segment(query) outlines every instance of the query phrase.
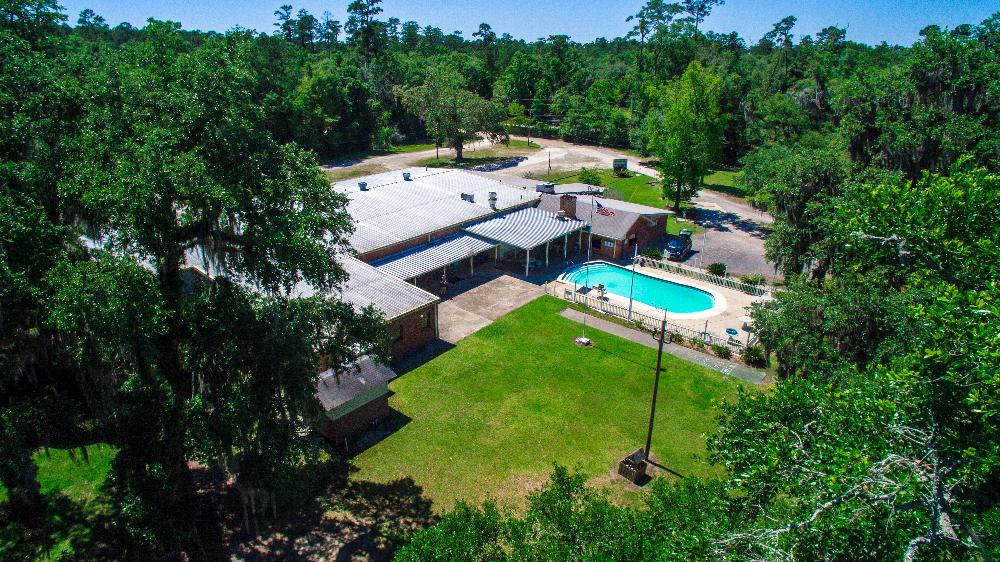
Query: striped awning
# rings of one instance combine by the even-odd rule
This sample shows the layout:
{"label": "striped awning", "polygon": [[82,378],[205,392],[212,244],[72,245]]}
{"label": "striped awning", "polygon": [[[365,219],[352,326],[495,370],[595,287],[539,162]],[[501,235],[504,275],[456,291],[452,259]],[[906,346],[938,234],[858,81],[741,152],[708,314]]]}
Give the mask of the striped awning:
{"label": "striped awning", "polygon": [[474,256],[484,251],[494,248],[498,244],[465,234],[458,234],[433,243],[420,246],[383,258],[372,263],[378,270],[402,279],[411,279],[432,271],[438,270],[457,261]]}
{"label": "striped awning", "polygon": [[573,219],[561,219],[555,214],[532,207],[515,211],[466,227],[465,231],[472,234],[521,249],[528,250],[584,228],[585,222]]}

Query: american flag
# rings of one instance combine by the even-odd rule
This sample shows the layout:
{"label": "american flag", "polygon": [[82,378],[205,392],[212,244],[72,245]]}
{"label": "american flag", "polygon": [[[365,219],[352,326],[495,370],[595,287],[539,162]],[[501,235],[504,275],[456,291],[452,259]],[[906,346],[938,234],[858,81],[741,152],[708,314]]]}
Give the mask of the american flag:
{"label": "american flag", "polygon": [[605,207],[598,202],[595,202],[597,207],[596,212],[599,214],[610,217],[614,217],[615,213],[611,210]]}

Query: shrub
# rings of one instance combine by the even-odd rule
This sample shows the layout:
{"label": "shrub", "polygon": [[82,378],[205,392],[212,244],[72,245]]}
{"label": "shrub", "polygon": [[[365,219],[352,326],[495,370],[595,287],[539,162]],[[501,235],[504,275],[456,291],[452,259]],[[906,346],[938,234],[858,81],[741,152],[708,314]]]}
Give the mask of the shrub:
{"label": "shrub", "polygon": [[717,262],[708,265],[707,268],[708,273],[718,276],[723,277],[727,276],[728,269],[726,264]]}
{"label": "shrub", "polygon": [[752,345],[744,349],[742,356],[743,360],[749,365],[754,367],[763,368],[767,366],[767,358],[764,349],[759,345]]}
{"label": "shrub", "polygon": [[641,255],[655,260],[663,260],[663,252],[658,248],[645,248],[641,253]]}
{"label": "shrub", "polygon": [[579,174],[578,178],[581,183],[596,186],[602,186],[602,180],[598,172],[592,169],[587,168],[583,168]]}
{"label": "shrub", "polygon": [[730,359],[732,356],[732,352],[729,347],[719,344],[713,344],[711,347],[714,354],[723,359]]}
{"label": "shrub", "polygon": [[692,337],[687,340],[691,346],[698,349],[703,349],[705,345],[704,341],[698,337]]}
{"label": "shrub", "polygon": [[763,276],[759,274],[747,274],[740,277],[740,281],[745,284],[750,285],[756,286],[764,284],[765,280]]}

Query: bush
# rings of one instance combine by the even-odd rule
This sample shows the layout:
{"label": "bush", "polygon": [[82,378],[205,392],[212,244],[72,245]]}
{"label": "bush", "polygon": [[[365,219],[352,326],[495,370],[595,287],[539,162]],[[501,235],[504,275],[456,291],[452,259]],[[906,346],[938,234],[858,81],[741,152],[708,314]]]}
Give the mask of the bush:
{"label": "bush", "polygon": [[708,265],[707,270],[710,274],[722,277],[726,277],[728,274],[728,269],[726,264],[717,262]]}
{"label": "bush", "polygon": [[692,337],[687,340],[691,346],[697,349],[703,349],[705,345],[704,341],[698,337]]}
{"label": "bush", "polygon": [[663,260],[663,252],[658,248],[647,248],[642,251],[640,255],[656,260]]}
{"label": "bush", "polygon": [[765,280],[763,276],[759,274],[747,274],[740,277],[740,281],[745,284],[754,286],[758,286],[764,284]]}
{"label": "bush", "polygon": [[584,167],[580,172],[578,176],[579,181],[582,183],[595,186],[602,186],[602,180],[599,173],[595,170]]}
{"label": "bush", "polygon": [[729,347],[719,344],[713,344],[711,347],[714,354],[723,359],[730,359],[732,356],[732,352]]}
{"label": "bush", "polygon": [[764,349],[759,345],[752,345],[744,349],[742,356],[743,360],[749,365],[754,367],[763,368],[767,366],[767,358]]}

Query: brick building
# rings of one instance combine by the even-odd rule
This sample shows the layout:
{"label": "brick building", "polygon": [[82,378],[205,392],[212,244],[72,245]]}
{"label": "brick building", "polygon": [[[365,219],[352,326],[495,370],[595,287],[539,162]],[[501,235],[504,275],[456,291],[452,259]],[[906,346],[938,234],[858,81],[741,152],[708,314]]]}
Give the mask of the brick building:
{"label": "brick building", "polygon": [[[554,212],[562,211],[566,216],[573,217],[591,224],[591,230],[588,236],[591,259],[606,258],[615,260],[631,256],[635,249],[647,247],[657,243],[665,236],[667,218],[672,212],[667,210],[618,200],[570,194],[542,194],[539,209]],[[606,210],[599,213],[598,205]]]}

